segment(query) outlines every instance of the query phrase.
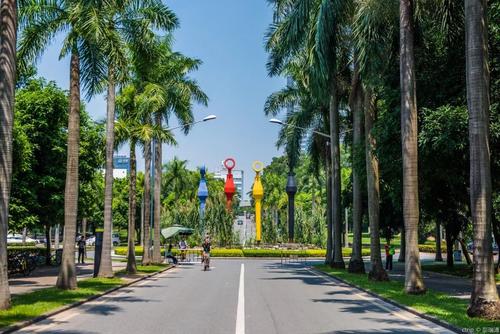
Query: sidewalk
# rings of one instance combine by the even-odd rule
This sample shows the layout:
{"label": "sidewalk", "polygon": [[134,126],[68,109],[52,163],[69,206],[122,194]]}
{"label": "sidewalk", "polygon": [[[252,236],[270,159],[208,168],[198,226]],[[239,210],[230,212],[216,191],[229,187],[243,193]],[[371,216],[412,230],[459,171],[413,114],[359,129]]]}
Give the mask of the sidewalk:
{"label": "sidewalk", "polygon": [[[423,274],[425,286],[430,289],[448,294],[453,297],[464,299],[470,299],[472,288],[472,283],[471,279],[428,271],[424,271]],[[405,264],[397,261],[399,253],[394,254],[393,270],[388,272],[390,279],[397,281],[405,282]],[[423,264],[435,263],[433,260],[435,254],[426,254],[422,253],[421,262]],[[368,272],[370,268],[369,258],[365,260],[365,268]],[[385,267],[385,255],[382,255],[383,263]],[[500,294],[500,286],[497,282],[497,288]],[[447,265],[444,262],[443,265]]]}
{"label": "sidewalk", "polygon": [[[59,270],[59,267],[55,266],[42,266],[37,268],[28,276],[16,275],[9,279],[9,287],[11,295],[16,295],[31,292],[36,290],[55,286]],[[93,262],[82,264],[76,264],[77,280],[93,277],[93,269],[94,265]],[[112,262],[114,272],[124,269],[126,267],[126,263],[122,262]]]}

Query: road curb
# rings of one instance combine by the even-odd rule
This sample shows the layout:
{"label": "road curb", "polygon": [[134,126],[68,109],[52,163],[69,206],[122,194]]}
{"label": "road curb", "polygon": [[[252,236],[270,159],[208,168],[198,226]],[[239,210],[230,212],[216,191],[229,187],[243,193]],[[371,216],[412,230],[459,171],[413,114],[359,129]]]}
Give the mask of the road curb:
{"label": "road curb", "polygon": [[317,274],[326,275],[349,286],[353,287],[370,295],[373,297],[380,299],[387,303],[402,309],[424,319],[432,322],[456,333],[463,333],[462,329],[455,326],[449,323],[435,317],[418,311],[413,308],[399,303],[393,300],[379,295],[371,291],[352,283],[345,280],[334,275],[318,270],[314,268],[309,269]]}
{"label": "road curb", "polygon": [[109,294],[121,289],[132,285],[136,283],[144,280],[158,275],[172,269],[177,266],[171,266],[157,272],[143,276],[108,290],[98,294],[89,297],[85,299],[62,307],[44,314],[32,319],[17,323],[17,324],[9,326],[3,329],[0,329],[0,334],[5,334],[14,332],[31,325],[63,312],[68,310],[82,305],[88,302]]}

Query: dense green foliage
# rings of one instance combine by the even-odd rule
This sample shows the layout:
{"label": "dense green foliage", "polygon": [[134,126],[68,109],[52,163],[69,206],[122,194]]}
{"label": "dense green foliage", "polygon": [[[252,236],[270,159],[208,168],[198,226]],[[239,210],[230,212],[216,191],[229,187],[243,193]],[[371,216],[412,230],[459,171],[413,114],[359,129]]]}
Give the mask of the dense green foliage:
{"label": "dense green foliage", "polygon": [[[18,232],[24,227],[31,229],[41,229],[63,222],[64,185],[66,172],[66,150],[68,98],[67,93],[52,82],[48,83],[41,79],[31,79],[22,87],[18,89],[16,96],[16,120],[14,130],[14,157],[12,194],[10,206],[10,215],[9,230]],[[87,218],[96,219],[99,214],[99,207],[102,203],[95,183],[99,183],[100,173],[96,170],[101,167],[103,160],[103,127],[94,122],[82,107],[81,122],[80,170],[80,191],[83,195],[80,199],[80,218]]]}

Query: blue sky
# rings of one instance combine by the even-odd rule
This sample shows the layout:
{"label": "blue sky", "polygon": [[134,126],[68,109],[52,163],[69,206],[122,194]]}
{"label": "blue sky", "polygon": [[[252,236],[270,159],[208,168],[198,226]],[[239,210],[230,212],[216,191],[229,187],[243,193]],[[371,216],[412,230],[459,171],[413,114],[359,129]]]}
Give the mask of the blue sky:
{"label": "blue sky", "polygon": [[[286,84],[284,78],[268,78],[265,66],[267,56],[264,49],[264,34],[272,18],[272,10],[265,0],[169,0],[165,3],[176,13],[180,21],[180,28],[175,31],[175,50],[202,60],[204,65],[193,76],[210,98],[208,107],[195,106],[195,118],[200,119],[209,114],[216,114],[219,119],[195,126],[187,136],[177,132],[178,147],[163,146],[164,163],[176,156],[189,162],[189,167],[193,168],[205,164],[211,172],[219,168],[221,161],[228,157],[234,157],[238,163],[236,168],[245,170],[245,192],[249,191],[254,174],[250,167],[254,159],[269,163],[273,157],[280,154],[274,145],[280,127],[268,122],[263,113],[263,107],[266,97]],[[69,59],[58,60],[61,41],[60,35],[54,41],[39,63],[39,74],[67,89],[69,80]],[[98,96],[88,103],[87,109],[95,120],[105,119],[105,100],[103,96]],[[126,153],[128,148],[121,148],[119,153]],[[139,161],[139,168],[143,169],[143,161]]]}

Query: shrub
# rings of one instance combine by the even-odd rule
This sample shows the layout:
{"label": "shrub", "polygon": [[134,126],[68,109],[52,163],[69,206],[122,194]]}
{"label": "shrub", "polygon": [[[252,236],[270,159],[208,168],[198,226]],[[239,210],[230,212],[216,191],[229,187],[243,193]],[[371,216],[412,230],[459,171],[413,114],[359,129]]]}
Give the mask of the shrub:
{"label": "shrub", "polygon": [[34,255],[42,256],[46,256],[46,248],[37,247],[35,246],[9,246],[8,245],[7,250],[8,255],[13,255],[18,253],[27,252],[28,252]]}
{"label": "shrub", "polygon": [[[280,258],[283,254],[284,256],[295,255],[301,257],[326,257],[326,249],[307,249],[299,250],[275,249],[267,248],[263,249],[251,248],[244,249],[234,248],[212,248],[211,252],[211,256],[216,257],[269,257]],[[115,254],[123,256],[127,256],[127,247],[115,247]],[[350,257],[352,252],[351,248],[343,248],[342,252],[344,257]],[[143,248],[140,245],[135,247],[136,256],[142,256],[143,252]],[[362,256],[367,256],[371,253],[369,249],[364,248],[362,251]],[[173,249],[172,252],[174,256],[178,256],[180,252],[178,249]],[[162,248],[162,256],[164,256],[164,248]]]}

